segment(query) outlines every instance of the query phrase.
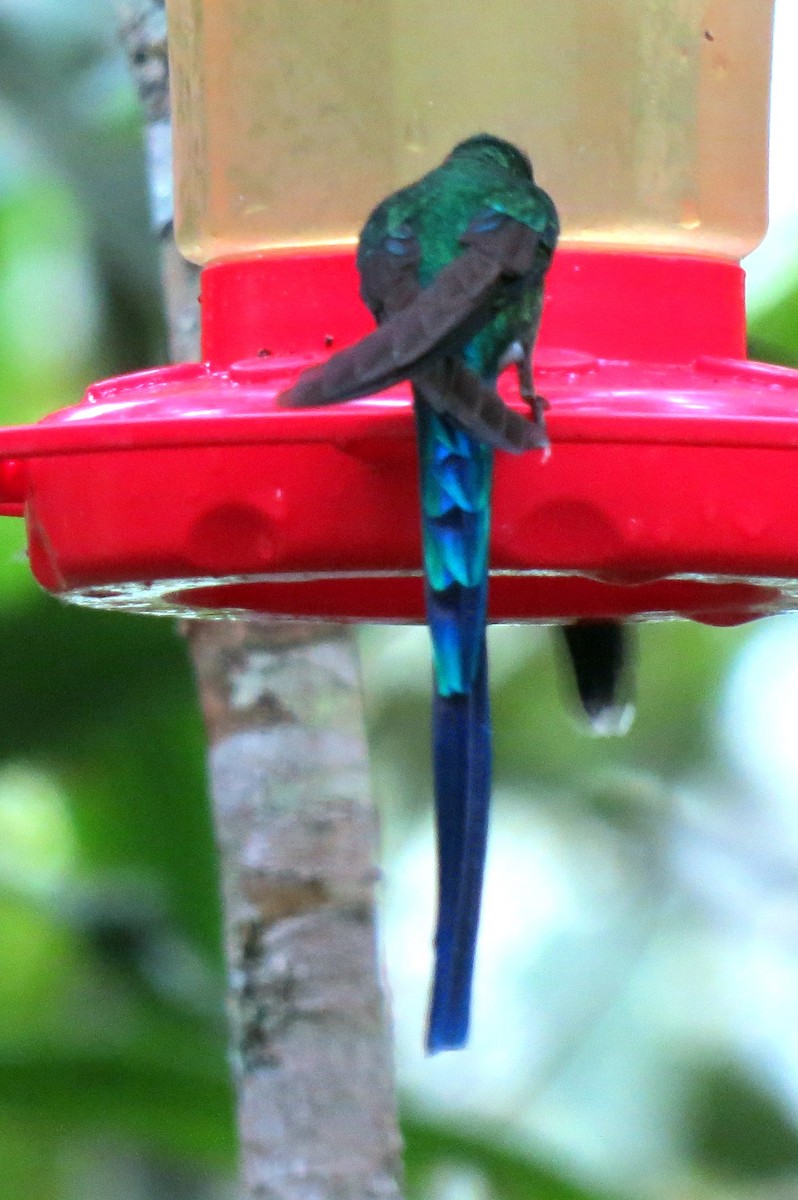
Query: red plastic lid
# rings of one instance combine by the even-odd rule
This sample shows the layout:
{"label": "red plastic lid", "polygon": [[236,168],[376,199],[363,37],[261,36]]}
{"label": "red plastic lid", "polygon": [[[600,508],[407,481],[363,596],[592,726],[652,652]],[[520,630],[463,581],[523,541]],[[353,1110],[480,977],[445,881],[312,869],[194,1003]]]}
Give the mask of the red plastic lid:
{"label": "red plastic lid", "polygon": [[[406,384],[373,399],[308,412],[277,409],[275,399],[302,368],[367,331],[371,321],[359,301],[351,254],[227,263],[206,270],[203,289],[205,349],[214,366],[187,364],[106,381],[90,389],[84,401],[33,426],[0,429],[0,498],[6,511],[26,514],[32,568],[43,586],[74,602],[155,612],[240,612],[362,620],[423,620],[414,428]],[[551,455],[497,456],[492,548],[492,620],[560,620],[580,616],[680,614],[723,623],[794,606],[798,595],[798,507],[794,502],[795,449],[798,445],[798,372],[742,361],[742,273],[734,263],[563,252],[556,257],[535,364],[537,385],[550,402]],[[505,373],[499,390],[518,404],[514,374]]]}

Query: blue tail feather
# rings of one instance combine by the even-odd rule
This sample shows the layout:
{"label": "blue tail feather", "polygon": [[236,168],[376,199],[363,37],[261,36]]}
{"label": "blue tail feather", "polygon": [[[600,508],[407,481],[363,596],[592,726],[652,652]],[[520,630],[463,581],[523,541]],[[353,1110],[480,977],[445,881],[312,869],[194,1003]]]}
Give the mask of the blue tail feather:
{"label": "blue tail feather", "polygon": [[427,611],[434,652],[433,754],[438,842],[439,894],[433,985],[426,1046],[430,1053],[461,1047],[467,1040],[471,991],[486,846],[491,777],[491,741],[485,632],[488,573],[488,543],[493,452],[415,398],[419,436]]}
{"label": "blue tail feather", "polygon": [[436,957],[426,1045],[429,1053],[463,1047],[468,1035],[470,1000],[486,848],[491,776],[491,740],[485,640],[483,635],[478,669],[471,690],[466,694],[441,695],[436,689],[433,712],[433,745],[439,869],[439,903],[435,943]]}
{"label": "blue tail feather", "polygon": [[477,588],[463,587],[454,583],[441,593],[427,589],[427,611],[433,645],[436,690],[443,696],[470,691],[477,672],[485,630],[486,590],[484,586]]}

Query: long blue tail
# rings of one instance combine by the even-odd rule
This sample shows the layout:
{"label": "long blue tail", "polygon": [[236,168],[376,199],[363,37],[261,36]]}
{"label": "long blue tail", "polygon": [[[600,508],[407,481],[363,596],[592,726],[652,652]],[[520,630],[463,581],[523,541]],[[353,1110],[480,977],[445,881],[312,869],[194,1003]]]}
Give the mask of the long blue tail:
{"label": "long blue tail", "polygon": [[491,777],[491,735],[484,635],[478,671],[470,693],[441,696],[436,689],[433,711],[433,745],[438,847],[439,904],[435,939],[436,957],[427,1035],[427,1048],[430,1053],[463,1047],[468,1037],[471,991],[486,849]]}
{"label": "long blue tail", "polygon": [[485,633],[492,452],[416,399],[420,451],[427,610],[434,651],[433,756],[438,842],[439,887],[435,967],[426,1046],[429,1052],[463,1047],[468,1034],[471,989],[484,866],[491,781],[491,738]]}

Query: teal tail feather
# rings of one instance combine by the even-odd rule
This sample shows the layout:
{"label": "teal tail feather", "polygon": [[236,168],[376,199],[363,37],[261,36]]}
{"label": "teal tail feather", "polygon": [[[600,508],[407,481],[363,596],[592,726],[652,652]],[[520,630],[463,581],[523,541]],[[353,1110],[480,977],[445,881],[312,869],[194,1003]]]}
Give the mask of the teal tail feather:
{"label": "teal tail feather", "polygon": [[416,400],[420,450],[427,610],[435,660],[435,693],[433,705],[433,755],[438,848],[439,888],[433,984],[426,1047],[430,1053],[463,1047],[468,1035],[471,989],[483,879],[491,782],[491,740],[485,632],[487,593],[487,561],[493,452]]}

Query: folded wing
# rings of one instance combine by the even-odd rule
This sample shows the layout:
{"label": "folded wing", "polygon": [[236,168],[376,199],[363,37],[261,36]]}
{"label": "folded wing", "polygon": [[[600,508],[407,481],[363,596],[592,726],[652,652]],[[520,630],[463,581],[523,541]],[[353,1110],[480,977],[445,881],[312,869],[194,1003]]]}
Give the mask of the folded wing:
{"label": "folded wing", "polygon": [[[467,389],[469,399],[460,408],[464,417],[486,409],[485,429],[498,432],[500,423],[490,414],[496,403],[506,408],[498,395],[463,364],[447,367],[443,377],[435,364],[456,354],[494,317],[496,300],[503,285],[532,271],[539,239],[531,227],[491,210],[475,219],[461,240],[465,249],[423,289],[416,278],[420,253],[414,236],[404,233],[386,238],[384,245],[361,261],[362,293],[381,324],[373,333],[332,356],[325,364],[304,372],[292,389],[278,399],[288,408],[325,405],[373,394],[410,378],[439,412],[448,390],[440,385],[459,380]],[[510,443],[522,438],[522,431],[514,428]],[[432,369],[432,375],[424,386],[424,374]],[[460,421],[457,410],[445,409]]]}

